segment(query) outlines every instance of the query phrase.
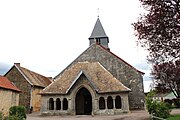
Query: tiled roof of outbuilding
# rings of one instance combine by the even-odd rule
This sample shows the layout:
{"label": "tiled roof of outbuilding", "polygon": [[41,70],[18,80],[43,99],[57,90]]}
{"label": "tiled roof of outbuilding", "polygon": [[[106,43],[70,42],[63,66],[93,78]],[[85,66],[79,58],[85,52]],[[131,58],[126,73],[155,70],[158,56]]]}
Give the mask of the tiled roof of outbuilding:
{"label": "tiled roof of outbuilding", "polygon": [[3,76],[5,76],[15,67],[20,73],[28,82],[29,84],[33,86],[44,87],[48,86],[52,81],[50,78],[44,76],[32,71],[20,66],[20,63],[14,63],[14,66]]}
{"label": "tiled roof of outbuilding", "polygon": [[51,82],[49,78],[34,72],[22,67],[19,67],[22,72],[33,85],[37,86],[44,87],[48,86]]}
{"label": "tiled roof of outbuilding", "polygon": [[98,62],[79,62],[71,66],[67,69],[57,78],[55,82],[51,84],[42,91],[42,94],[67,94],[69,90],[76,82],[81,75],[84,74],[89,82],[91,83],[95,90],[99,93],[117,92],[121,92],[130,91],[130,89],[125,86],[118,80],[109,72]]}
{"label": "tiled roof of outbuilding", "polygon": [[14,85],[5,77],[0,76],[0,88],[2,88],[11,90],[19,92],[21,91]]}

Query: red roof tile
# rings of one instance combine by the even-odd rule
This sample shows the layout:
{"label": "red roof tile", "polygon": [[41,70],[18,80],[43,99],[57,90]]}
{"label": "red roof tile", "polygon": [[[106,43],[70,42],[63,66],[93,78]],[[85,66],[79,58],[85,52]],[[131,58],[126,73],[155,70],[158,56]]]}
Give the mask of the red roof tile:
{"label": "red roof tile", "polygon": [[0,88],[3,88],[11,90],[20,92],[20,90],[14,85],[5,77],[0,76]]}

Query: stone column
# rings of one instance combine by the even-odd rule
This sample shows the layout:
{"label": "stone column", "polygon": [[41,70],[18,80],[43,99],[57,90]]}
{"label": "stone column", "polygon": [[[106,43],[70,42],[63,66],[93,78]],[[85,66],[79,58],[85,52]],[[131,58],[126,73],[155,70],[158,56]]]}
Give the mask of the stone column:
{"label": "stone column", "polygon": [[63,110],[63,99],[61,99],[61,110]]}
{"label": "stone column", "polygon": [[56,110],[56,106],[57,108],[56,103],[56,99],[54,99],[53,103],[54,101],[54,110]]}
{"label": "stone column", "polygon": [[47,102],[46,108],[47,107],[48,108],[45,110],[49,110],[49,100],[48,98],[46,102]]}
{"label": "stone column", "polygon": [[125,101],[124,96],[121,96],[121,109],[124,110],[125,110]]}
{"label": "stone column", "polygon": [[113,97],[113,109],[116,109],[115,104],[115,97]]}
{"label": "stone column", "polygon": [[107,104],[107,98],[103,98],[105,99],[105,109],[108,109]]}

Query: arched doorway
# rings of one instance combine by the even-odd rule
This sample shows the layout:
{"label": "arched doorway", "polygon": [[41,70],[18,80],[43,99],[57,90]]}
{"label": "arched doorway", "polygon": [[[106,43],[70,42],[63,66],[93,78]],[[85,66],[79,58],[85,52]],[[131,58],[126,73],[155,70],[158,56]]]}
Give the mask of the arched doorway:
{"label": "arched doorway", "polygon": [[87,89],[83,87],[84,88],[79,89],[79,90],[76,95],[75,102],[76,115],[91,115],[92,109],[92,97],[90,93]]}

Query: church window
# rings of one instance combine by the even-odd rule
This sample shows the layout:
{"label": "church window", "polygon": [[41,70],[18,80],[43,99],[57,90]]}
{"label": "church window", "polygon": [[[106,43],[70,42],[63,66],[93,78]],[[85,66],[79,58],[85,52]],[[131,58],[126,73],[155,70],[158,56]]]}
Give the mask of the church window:
{"label": "church window", "polygon": [[68,108],[68,102],[66,98],[64,98],[63,101],[63,110],[67,110]]}
{"label": "church window", "polygon": [[107,101],[107,105],[108,109],[113,109],[113,100],[111,96],[108,96]]}
{"label": "church window", "polygon": [[54,110],[54,102],[53,98],[50,98],[49,101],[49,110]]}
{"label": "church window", "polygon": [[122,105],[121,98],[120,96],[116,96],[115,101],[115,105],[116,109],[121,109]]}
{"label": "church window", "polygon": [[61,102],[59,98],[57,98],[56,101],[56,110],[61,110]]}
{"label": "church window", "polygon": [[99,100],[99,109],[105,109],[105,101],[103,97],[100,97]]}

